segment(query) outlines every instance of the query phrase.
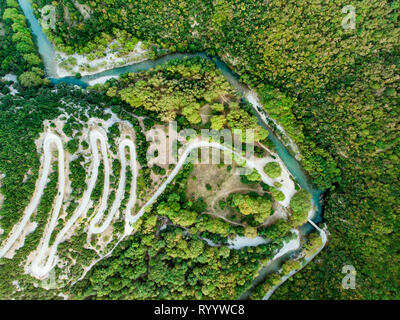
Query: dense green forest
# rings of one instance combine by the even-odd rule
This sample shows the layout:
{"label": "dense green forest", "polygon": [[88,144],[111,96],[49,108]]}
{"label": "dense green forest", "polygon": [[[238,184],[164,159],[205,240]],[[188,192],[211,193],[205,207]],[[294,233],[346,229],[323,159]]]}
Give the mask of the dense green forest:
{"label": "dense green forest", "polygon": [[[208,246],[202,240],[204,236],[226,244],[226,236],[244,233],[241,227],[235,227],[222,220],[217,221],[209,216],[201,214],[204,209],[201,199],[194,202],[186,200],[186,182],[193,168],[193,164],[188,164],[167,188],[147,214],[138,222],[137,231],[130,239],[120,244],[111,258],[103,260],[92,269],[86,278],[71,288],[76,298],[106,299],[237,299],[251,283],[259,268],[269,260],[287,237],[283,237],[271,243],[254,247],[246,247],[240,250],[229,250],[226,245]],[[166,218],[172,222],[162,229],[160,228]]]}
{"label": "dense green forest", "polygon": [[[196,129],[205,128],[217,130],[228,128],[233,132],[241,130],[244,142],[246,138],[246,130],[254,130],[254,142],[265,141],[269,133],[260,126],[248,107],[216,67],[214,63],[201,58],[197,57],[183,60],[177,59],[145,72],[123,74],[118,80],[113,79],[108,81],[103,85],[99,84],[95,85],[93,89],[106,93],[111,100],[126,103],[134,109],[140,107],[148,112],[155,113],[161,121],[178,120],[179,128],[191,128]],[[212,111],[210,120],[202,122],[201,109],[206,106],[210,106]]]}
{"label": "dense green forest", "polygon": [[[111,34],[114,27],[122,28],[137,37],[172,51],[206,51],[219,56],[231,65],[244,81],[256,88],[270,113],[298,138],[303,156],[303,164],[317,185],[330,190],[325,195],[325,216],[331,235],[329,244],[317,261],[295,276],[295,280],[286,283],[274,297],[281,298],[394,298],[398,289],[399,243],[399,166],[399,92],[399,1],[356,1],[352,3],[356,9],[356,30],[344,30],[340,24],[344,16],[341,10],[348,3],[344,1],[253,1],[249,0],[187,1],[134,1],[116,0],[109,4],[101,2],[85,2],[91,9],[91,19],[77,18],[75,27],[68,26],[60,18],[55,33],[59,43],[67,47],[82,48],[100,32]],[[343,290],[338,279],[342,279],[341,269],[344,264],[353,264],[357,271],[357,290]],[[70,1],[58,2],[58,9],[70,5]],[[279,95],[271,99],[271,88],[277,88]],[[51,1],[34,1],[41,6]]]}
{"label": "dense green forest", "polygon": [[[290,225],[282,220],[284,227],[260,229],[259,235],[273,239],[270,243],[254,247],[246,247],[240,250],[231,250],[226,246],[228,237],[246,234],[247,230],[241,226],[234,226],[223,220],[204,214],[205,204],[201,198],[190,202],[186,197],[186,182],[193,168],[193,164],[188,164],[136,226],[137,232],[122,242],[111,257],[96,265],[83,280],[67,291],[75,298],[106,299],[148,299],[152,298],[199,299],[236,299],[250,286],[260,267],[268,262],[285,241],[290,238]],[[3,230],[2,239],[8,234],[12,226],[17,223],[32,195],[39,168],[39,155],[33,142],[44,129],[43,121],[68,116],[62,131],[72,139],[65,146],[72,155],[78,150],[79,139],[87,117],[107,120],[112,116],[104,110],[112,110],[120,118],[133,124],[135,128],[139,159],[145,169],[147,144],[135,117],[130,114],[131,106],[121,100],[113,102],[103,93],[91,92],[58,84],[56,92],[51,86],[34,89],[21,89],[21,94],[0,96],[0,172],[4,173],[1,190],[3,197],[1,226]],[[26,237],[24,246],[16,250],[14,259],[0,258],[0,298],[57,299],[60,289],[37,289],[38,281],[23,272],[25,257],[36,248],[44,231],[56,191],[57,171],[52,172],[34,220],[39,226]],[[68,285],[82,274],[82,269],[88,266],[97,256],[93,250],[84,248],[87,236],[82,225],[71,239],[61,244],[58,254],[76,260],[64,285]],[[81,155],[70,163],[70,176],[72,189],[71,199],[79,199],[85,187],[85,161]],[[254,218],[266,208],[271,212],[271,197],[256,196],[260,209],[252,205]],[[99,201],[103,177],[101,173],[91,198],[95,204]],[[154,122],[153,113],[138,107],[135,112]],[[119,135],[119,129],[114,125],[109,128],[108,138],[112,139]],[[69,217],[76,208],[76,202],[72,201],[66,210]],[[115,232],[120,232],[121,221],[115,222]],[[217,246],[208,246],[204,238],[212,240]],[[15,290],[15,282],[25,290]],[[246,198],[240,204],[246,206]],[[60,227],[66,222],[60,219]],[[56,273],[61,274],[62,270],[57,268]],[[113,168],[120,166],[113,162]]]}
{"label": "dense green forest", "polygon": [[[280,123],[299,145],[303,157],[302,164],[316,185],[328,191],[324,194],[324,215],[330,235],[328,245],[316,259],[284,285],[272,296],[276,299],[361,299],[398,298],[399,287],[400,245],[399,221],[400,203],[399,167],[400,147],[399,126],[400,8],[398,0],[362,0],[352,2],[356,9],[356,30],[343,30],[341,23],[343,17],[342,8],[349,3],[343,0],[333,1],[315,0],[295,1],[214,0],[136,1],[119,0],[111,1],[78,1],[90,7],[90,18],[85,19],[71,1],[33,0],[37,7],[57,3],[57,25],[52,37],[60,49],[69,52],[102,51],[102,44],[98,35],[104,33],[112,37],[118,37],[118,30],[126,31],[130,40],[140,39],[172,52],[204,52],[221,57],[249,85],[257,91],[266,110]],[[97,279],[109,281],[110,287],[125,293],[125,297],[164,297],[166,293],[156,289],[165,287],[158,276],[163,273],[143,275],[144,265],[136,265],[142,255],[153,255],[157,268],[169,263],[168,268],[172,269],[170,283],[176,292],[180,292],[183,271],[175,266],[180,263],[185,249],[173,258],[164,247],[154,249],[135,235],[115,253],[130,259],[115,259],[114,265],[100,264],[75,290],[79,296],[116,297],[115,292],[108,292]],[[43,73],[32,49],[32,37],[27,35],[25,22],[14,0],[1,0],[1,13],[6,33],[1,42],[2,74],[12,72],[19,75],[21,84],[26,86],[41,85]],[[347,264],[354,265],[357,272],[357,290],[344,290],[341,285],[342,267]],[[137,87],[117,86],[108,95],[117,94],[134,108],[136,102],[129,99],[131,90],[152,91],[148,83],[140,83]],[[132,292],[126,285],[126,277],[141,278],[151,285]],[[195,275],[203,275],[205,263],[200,254],[192,266],[180,264]],[[220,108],[215,106],[216,114],[211,126],[218,128],[226,124]],[[135,274],[119,275],[127,260],[133,261]],[[203,295],[212,297],[222,288],[205,285]],[[182,227],[169,229],[165,237],[182,237]],[[226,297],[236,297],[237,290],[226,279],[222,282],[228,286]],[[12,97],[3,97],[3,105],[13,105]],[[267,232],[278,232],[285,227],[277,224]],[[237,255],[236,260],[246,265],[248,257]],[[64,21],[64,8],[70,10],[70,21]],[[146,219],[149,228],[153,228],[156,222]],[[299,200],[299,213],[301,217],[303,206]],[[226,268],[236,275],[233,265]],[[217,249],[210,249],[211,254],[216,254]],[[260,257],[263,253],[248,253]],[[222,254],[219,261],[226,263]],[[193,280],[192,287],[200,286]],[[128,250],[129,246],[141,249]],[[188,291],[188,298],[195,297]],[[33,90],[27,94],[36,95]]]}
{"label": "dense green forest", "polygon": [[[13,96],[8,94],[0,97],[0,172],[4,174],[1,191],[4,197],[0,226],[3,230],[1,240],[5,239],[14,225],[18,222],[33,193],[40,165],[40,157],[34,142],[45,129],[44,120],[50,121],[50,127],[57,128],[53,119],[65,121],[61,132],[71,139],[64,146],[71,155],[78,155],[70,162],[71,201],[66,208],[67,219],[72,215],[85,188],[86,160],[76,151],[89,148],[81,133],[87,126],[86,120],[95,118],[107,120],[111,118],[110,110],[122,120],[126,120],[133,125],[136,135],[137,152],[142,174],[138,180],[138,188],[151,184],[148,175],[146,152],[148,145],[139,122],[132,112],[144,118],[143,125],[148,129],[162,120],[177,119],[180,126],[199,128],[203,125],[192,119],[199,118],[199,106],[210,104],[213,111],[212,115],[222,117],[223,123],[231,128],[254,128],[259,134],[259,139],[265,139],[268,133],[259,126],[227,82],[216,69],[214,64],[204,59],[195,58],[182,61],[172,61],[148,72],[123,75],[119,81],[112,80],[103,85],[97,85],[88,91],[61,84],[56,87],[45,85],[35,88],[19,87],[20,92]],[[232,225],[226,221],[204,214],[205,205],[202,198],[190,202],[186,197],[186,182],[194,166],[187,165],[137,225],[137,232],[118,246],[112,257],[95,266],[83,281],[68,290],[72,297],[98,299],[104,298],[137,299],[156,298],[197,299],[238,298],[250,286],[260,267],[268,262],[285,241],[291,238],[290,225],[283,220],[274,228],[259,229]],[[31,299],[58,298],[59,289],[44,290],[35,288],[42,285],[39,281],[24,273],[23,269],[28,253],[35,250],[43,234],[56,191],[57,172],[53,169],[33,221],[38,222],[37,228],[25,238],[24,246],[16,250],[13,259],[0,258],[0,298],[18,298]],[[60,244],[58,255],[76,260],[69,272],[67,281],[58,285],[68,285],[80,276],[82,272],[97,256],[94,250],[82,247],[87,243],[83,224],[71,239]],[[272,239],[268,244],[231,251],[227,246],[228,237],[232,238],[236,235],[248,235],[253,237],[257,235]],[[264,195],[255,197],[259,208],[250,203],[255,212],[245,213],[260,224],[272,211],[270,189],[264,184]],[[99,201],[103,189],[104,172],[101,163],[99,177],[91,197],[95,206]],[[115,123],[108,130],[108,138],[113,140],[121,134]],[[65,219],[59,219],[56,232],[52,233],[50,243],[54,242],[56,233],[65,225]],[[251,183],[260,184],[260,176],[254,171],[248,178]],[[231,205],[249,207],[250,197]],[[114,228],[116,235],[124,228],[118,220]],[[113,160],[113,175],[120,168],[120,164]],[[211,247],[204,239],[212,240],[216,245]],[[159,87],[164,92],[163,96],[157,96]],[[137,95],[129,92],[140,87]],[[61,275],[63,270],[56,268],[56,274]],[[174,102],[175,109],[171,109],[171,98]],[[113,176],[114,185],[118,180],[118,176]],[[146,98],[138,104],[135,99]],[[117,146],[111,142],[111,150]],[[8,277],[11,272],[17,276]],[[16,286],[25,290],[15,290]],[[191,110],[186,112],[187,104]]]}
{"label": "dense green forest", "polygon": [[43,63],[37,52],[35,43],[27,24],[25,17],[16,0],[0,0],[0,13],[4,30],[4,34],[1,38],[0,47],[0,75],[4,75],[8,73],[12,73],[18,75],[20,84],[25,87],[32,87],[41,85],[49,82],[44,77]]}

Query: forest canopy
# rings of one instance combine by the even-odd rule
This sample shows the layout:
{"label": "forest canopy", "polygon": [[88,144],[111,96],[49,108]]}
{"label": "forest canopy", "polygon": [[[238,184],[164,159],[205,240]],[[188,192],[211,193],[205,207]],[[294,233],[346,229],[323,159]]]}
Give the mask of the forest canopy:
{"label": "forest canopy", "polygon": [[[399,169],[400,151],[399,125],[400,11],[399,0],[354,1],[356,16],[356,29],[342,29],[342,8],[349,3],[344,0],[332,2],[309,0],[302,1],[290,0],[259,1],[249,0],[188,1],[178,0],[173,2],[158,0],[136,1],[78,1],[86,6],[88,14],[83,14],[71,0],[33,0],[36,9],[48,4],[56,5],[57,19],[56,29],[49,32],[58,48],[68,53],[86,53],[95,51],[100,57],[104,50],[104,39],[123,37],[130,46],[141,38],[158,56],[167,52],[203,52],[220,57],[239,75],[242,81],[257,91],[264,109],[280,124],[300,148],[302,164],[316,186],[324,191],[324,216],[330,235],[329,244],[319,257],[319,263],[312,263],[284,284],[273,297],[279,299],[345,299],[392,299],[398,296],[400,259],[400,223],[399,219],[400,203]],[[38,61],[34,43],[15,0],[1,0],[1,15],[6,33],[1,38],[1,76],[10,72],[18,75],[23,86],[40,88],[43,66]],[[133,77],[133,83],[108,88],[107,97],[122,99],[134,109],[144,103],[148,111],[157,110],[166,120],[181,114],[193,125],[200,123],[197,111],[201,100],[214,105],[220,103],[214,94],[198,97],[183,107],[181,96],[170,88],[167,97],[173,100],[173,110],[164,109],[160,101],[153,101],[149,97],[160,84],[156,81],[171,75],[167,72],[156,76],[148,75],[142,83]],[[155,285],[150,289],[136,281],[137,290],[130,289],[120,278],[121,266],[126,260],[117,260],[115,268],[102,265],[86,284],[90,294],[97,291],[101,296],[118,297],[121,292],[128,296],[153,297],[157,291]],[[210,125],[216,128],[253,124],[243,109],[228,104],[230,114],[217,105]],[[157,258],[156,269],[148,279],[164,287],[160,276],[166,270],[171,270],[171,283],[176,284],[177,292],[182,288],[182,274],[191,268],[183,265],[172,270]],[[352,264],[357,271],[357,290],[343,290],[340,284],[342,265]],[[298,192],[291,209],[303,219],[308,196]],[[212,298],[217,289],[210,282],[202,283],[202,295]],[[197,86],[184,76],[176,80],[180,87]],[[280,235],[285,227],[278,224],[265,233]],[[135,266],[136,275],[128,274],[127,278],[143,276],[144,266]],[[142,248],[138,239],[130,239],[133,247]],[[190,223],[193,219],[189,210],[183,223]],[[226,292],[233,298],[236,292],[232,285]],[[194,268],[193,273],[203,276],[204,270]],[[102,280],[107,280],[108,287],[103,288]],[[145,248],[136,252],[143,257]],[[157,253],[162,256],[166,254],[161,248]],[[260,141],[266,132],[259,131]],[[158,296],[165,297],[165,291],[161,290]],[[181,231],[172,231],[179,238]],[[178,77],[179,71],[175,70],[171,73]],[[128,257],[137,254],[129,252]]]}

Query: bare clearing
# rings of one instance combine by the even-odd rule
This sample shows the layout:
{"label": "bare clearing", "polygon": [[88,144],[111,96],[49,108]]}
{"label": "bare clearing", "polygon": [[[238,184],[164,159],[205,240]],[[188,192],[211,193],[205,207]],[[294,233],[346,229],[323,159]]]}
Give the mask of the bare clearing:
{"label": "bare clearing", "polygon": [[234,210],[228,206],[223,210],[219,207],[219,201],[221,200],[225,201],[230,194],[234,192],[247,192],[254,191],[258,193],[262,191],[260,184],[243,184],[240,180],[240,175],[236,174],[235,173],[238,168],[237,164],[233,163],[229,166],[233,167],[229,173],[228,169],[228,165],[204,164],[195,164],[192,172],[189,178],[187,188],[187,197],[192,200],[202,198],[207,205],[206,210],[220,217],[228,218],[236,214]]}

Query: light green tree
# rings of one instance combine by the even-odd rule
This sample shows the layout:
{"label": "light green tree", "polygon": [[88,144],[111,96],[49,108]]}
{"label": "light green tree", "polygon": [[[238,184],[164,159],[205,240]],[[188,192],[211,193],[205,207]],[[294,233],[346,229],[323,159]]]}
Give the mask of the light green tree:
{"label": "light green tree", "polygon": [[29,53],[31,54],[24,54],[23,57],[27,64],[31,66],[35,65],[39,65],[41,63],[41,59],[35,54],[33,53]]}
{"label": "light green tree", "polygon": [[224,115],[218,115],[214,116],[210,119],[211,123],[211,128],[215,130],[219,130],[223,129],[226,123],[226,117],[225,119]]}
{"label": "light green tree", "polygon": [[306,191],[307,190],[302,189],[299,191],[291,198],[290,203],[290,207],[292,211],[291,221],[294,226],[298,226],[306,222],[307,220],[308,214],[312,207],[311,200],[311,194]]}
{"label": "light green tree", "polygon": [[264,172],[271,178],[277,178],[281,175],[282,171],[281,166],[276,162],[268,162],[264,167]]}

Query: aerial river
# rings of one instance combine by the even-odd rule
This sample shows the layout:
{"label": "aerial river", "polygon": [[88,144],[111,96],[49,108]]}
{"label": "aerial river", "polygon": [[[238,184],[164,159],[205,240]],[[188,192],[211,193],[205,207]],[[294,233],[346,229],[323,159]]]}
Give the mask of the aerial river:
{"label": "aerial river", "polygon": [[[104,77],[115,77],[128,72],[139,72],[148,70],[171,60],[195,57],[201,57],[211,60],[227,79],[253,107],[255,116],[257,116],[260,124],[269,131],[269,138],[274,145],[277,153],[284,163],[298,184],[312,194],[312,200],[316,211],[310,219],[317,224],[323,222],[321,199],[323,191],[314,188],[310,182],[309,178],[298,162],[299,154],[297,147],[289,138],[285,141],[286,147],[274,132],[270,128],[269,123],[272,121],[279,130],[280,125],[268,118],[258,100],[257,95],[239,80],[239,76],[230,70],[228,66],[217,57],[211,57],[204,53],[188,54],[177,53],[173,54],[169,54],[154,60],[148,60],[122,67],[115,68],[90,75],[84,76],[80,79],[72,77],[57,78],[56,66],[57,62],[55,49],[44,33],[39,22],[35,17],[32,6],[29,0],[18,0],[19,3],[30,25],[32,31],[35,36],[39,51],[44,63],[46,74],[53,84],[62,83],[77,85],[84,88],[88,87],[89,83]],[[301,234],[306,234],[314,230],[316,226],[308,223],[300,229]]]}

